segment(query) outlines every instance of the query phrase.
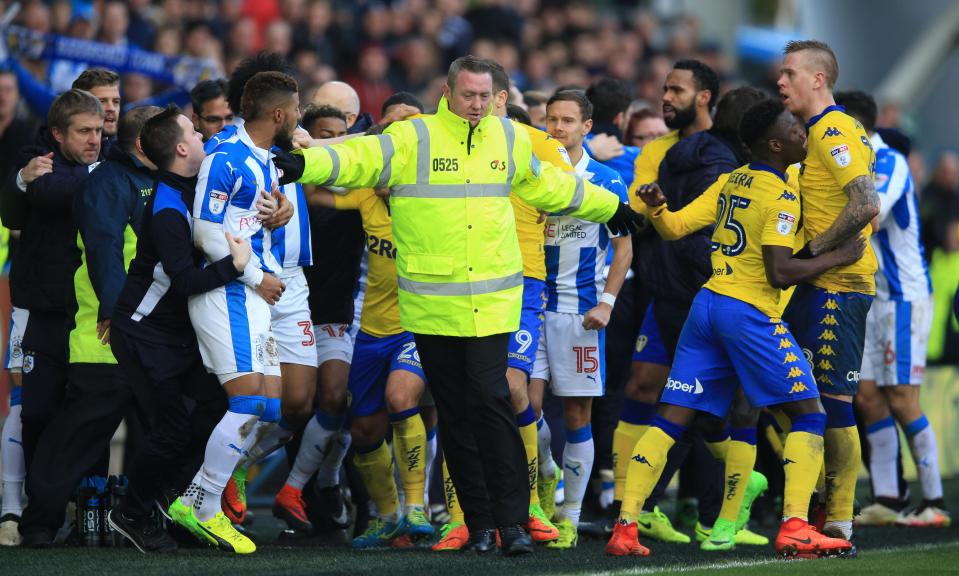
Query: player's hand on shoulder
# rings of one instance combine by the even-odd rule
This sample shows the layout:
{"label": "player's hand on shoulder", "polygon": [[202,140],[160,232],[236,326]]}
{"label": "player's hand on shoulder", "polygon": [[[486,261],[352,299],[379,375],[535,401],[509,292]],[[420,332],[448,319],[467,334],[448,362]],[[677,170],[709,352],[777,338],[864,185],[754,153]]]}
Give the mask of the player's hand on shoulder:
{"label": "player's hand on shoulder", "polygon": [[589,310],[584,316],[583,325],[584,329],[591,330],[597,330],[605,328],[609,324],[612,308],[608,304],[601,302],[595,307]]}
{"label": "player's hand on shoulder", "polygon": [[246,239],[235,237],[230,233],[226,231],[225,235],[234,267],[241,274],[249,262],[252,254],[250,243]]}
{"label": "player's hand on shoulder", "polygon": [[622,143],[614,136],[606,134],[598,134],[589,140],[588,144],[592,157],[601,162],[607,161],[618,157],[624,154],[624,148]]}
{"label": "player's hand on shoulder", "polygon": [[280,299],[286,286],[281,282],[279,278],[274,275],[269,273],[265,273],[261,282],[256,291],[268,304],[275,305]]}
{"label": "player's hand on shoulder", "polygon": [[22,170],[21,177],[24,183],[28,185],[45,174],[52,173],[54,168],[53,163],[54,152],[32,158]]}
{"label": "player's hand on shoulder", "polygon": [[638,187],[636,194],[648,207],[657,207],[666,203],[666,199],[660,188],[656,182],[652,182]]}

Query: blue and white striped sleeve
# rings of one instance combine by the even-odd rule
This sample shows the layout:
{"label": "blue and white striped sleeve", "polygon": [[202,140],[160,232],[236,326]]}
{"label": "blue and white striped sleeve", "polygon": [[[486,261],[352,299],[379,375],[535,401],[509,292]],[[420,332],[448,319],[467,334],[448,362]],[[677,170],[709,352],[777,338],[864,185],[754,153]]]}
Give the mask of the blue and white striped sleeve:
{"label": "blue and white striped sleeve", "polygon": [[205,158],[199,171],[193,210],[194,217],[201,220],[222,224],[231,194],[241,176],[231,163],[228,154],[221,152],[215,152]]}
{"label": "blue and white striped sleeve", "polygon": [[880,210],[879,217],[880,226],[887,217],[898,200],[912,188],[912,180],[909,169],[908,162],[904,156],[890,149],[884,149],[877,155],[875,177],[875,186],[880,198]]}

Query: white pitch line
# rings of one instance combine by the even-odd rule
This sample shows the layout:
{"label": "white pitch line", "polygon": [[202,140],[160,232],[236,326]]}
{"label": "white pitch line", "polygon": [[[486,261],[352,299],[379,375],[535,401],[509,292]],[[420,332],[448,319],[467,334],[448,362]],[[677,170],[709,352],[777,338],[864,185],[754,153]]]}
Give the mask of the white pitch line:
{"label": "white pitch line", "polygon": [[[666,572],[677,572],[681,573],[699,570],[723,570],[783,563],[784,562],[803,562],[816,560],[792,560],[788,561],[773,557],[769,558],[750,560],[735,560],[695,565],[669,566],[643,567],[625,568],[621,570],[598,572],[576,572],[567,574],[589,574],[597,576],[615,576],[655,574]],[[900,547],[870,548],[866,554],[901,552],[923,551],[947,547],[959,546],[959,544],[948,542],[939,544],[929,543]],[[856,561],[834,558],[830,559],[822,559],[822,561]]]}

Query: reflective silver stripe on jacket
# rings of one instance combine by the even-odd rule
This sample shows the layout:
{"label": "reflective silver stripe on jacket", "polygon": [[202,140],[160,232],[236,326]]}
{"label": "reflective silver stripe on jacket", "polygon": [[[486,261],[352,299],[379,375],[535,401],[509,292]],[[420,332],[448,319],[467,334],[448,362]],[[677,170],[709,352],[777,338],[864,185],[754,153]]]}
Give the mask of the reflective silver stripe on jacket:
{"label": "reflective silver stripe on jacket", "polygon": [[323,146],[322,148],[328,152],[331,158],[331,169],[329,177],[323,182],[319,184],[323,185],[334,185],[340,173],[340,160],[337,152],[331,146]]}
{"label": "reflective silver stripe on jacket", "polygon": [[503,277],[469,282],[420,282],[401,277],[398,278],[398,285],[401,290],[417,295],[438,296],[463,296],[478,295],[494,293],[523,286],[523,271]]}
{"label": "reflective silver stripe on jacket", "polygon": [[384,134],[380,134],[376,136],[379,142],[383,159],[383,167],[379,178],[374,188],[383,188],[387,186],[390,180],[392,173],[392,160],[394,153],[394,145],[391,137]]}
{"label": "reflective silver stripe on jacket", "polygon": [[501,184],[430,184],[396,185],[391,188],[393,195],[399,197],[443,199],[470,198],[508,197],[510,193],[510,184],[503,183]]}

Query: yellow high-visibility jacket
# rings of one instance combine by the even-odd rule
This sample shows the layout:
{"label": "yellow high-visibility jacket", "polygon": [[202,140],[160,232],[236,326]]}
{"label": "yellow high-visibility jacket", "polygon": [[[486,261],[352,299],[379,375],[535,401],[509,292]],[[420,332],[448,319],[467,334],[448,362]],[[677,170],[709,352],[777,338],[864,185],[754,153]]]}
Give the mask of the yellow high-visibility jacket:
{"label": "yellow high-visibility jacket", "polygon": [[359,137],[334,145],[303,150],[306,167],[300,182],[351,188],[368,187],[391,187],[390,209],[396,247],[401,327],[414,333],[470,337],[512,332],[518,330],[523,286],[523,263],[519,249],[510,192],[543,211],[571,214],[590,221],[605,222],[613,216],[620,202],[615,195],[547,163],[541,163],[533,154],[528,133],[507,119],[487,115],[475,127],[453,113],[443,98],[435,115],[394,123],[381,135]]}

